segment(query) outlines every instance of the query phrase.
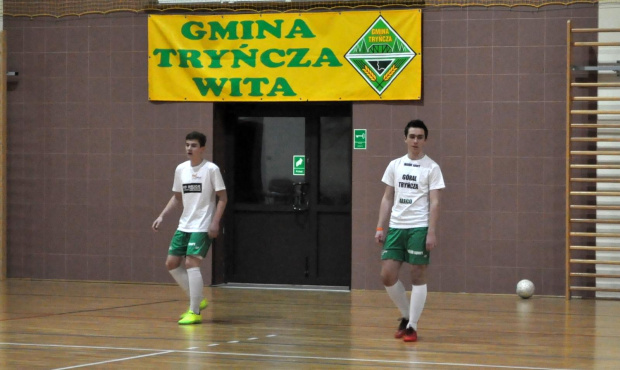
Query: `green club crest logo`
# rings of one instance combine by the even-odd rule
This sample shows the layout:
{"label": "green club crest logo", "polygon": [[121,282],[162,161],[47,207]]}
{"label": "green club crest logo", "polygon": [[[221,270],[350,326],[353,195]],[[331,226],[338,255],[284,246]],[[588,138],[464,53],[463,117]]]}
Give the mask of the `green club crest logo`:
{"label": "green club crest logo", "polygon": [[375,22],[371,25],[346,54],[345,57],[356,70],[377,93],[381,95],[404,69],[417,54],[408,45],[385,20],[382,16],[379,16]]}

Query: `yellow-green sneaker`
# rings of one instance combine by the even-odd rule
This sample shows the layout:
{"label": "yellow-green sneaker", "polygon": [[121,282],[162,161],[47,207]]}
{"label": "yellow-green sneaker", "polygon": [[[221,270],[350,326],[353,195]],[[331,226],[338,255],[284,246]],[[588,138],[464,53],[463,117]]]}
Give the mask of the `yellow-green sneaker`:
{"label": "yellow-green sneaker", "polygon": [[183,325],[188,325],[197,324],[201,323],[202,319],[201,315],[200,314],[196,314],[190,311],[190,312],[185,313],[182,318],[178,321],[178,324]]}
{"label": "yellow-green sneaker", "polygon": [[200,306],[199,307],[201,311],[205,309],[208,305],[208,302],[206,298],[204,299],[200,302]]}
{"label": "yellow-green sneaker", "polygon": [[[200,311],[204,310],[208,305],[208,302],[206,298],[200,302],[200,306],[199,307]],[[179,317],[180,319],[183,318],[184,315],[192,311],[188,307],[188,310],[180,315]]]}

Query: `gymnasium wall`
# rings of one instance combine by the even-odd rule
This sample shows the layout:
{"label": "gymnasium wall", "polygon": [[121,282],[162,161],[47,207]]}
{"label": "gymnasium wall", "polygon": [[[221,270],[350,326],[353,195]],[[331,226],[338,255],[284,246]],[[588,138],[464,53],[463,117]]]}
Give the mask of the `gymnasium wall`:
{"label": "gymnasium wall", "polygon": [[[563,295],[565,266],[565,179],[566,21],[571,18],[575,27],[597,27],[597,6],[531,8],[445,9],[425,12],[423,21],[424,73],[423,101],[419,103],[390,103],[356,104],[354,108],[354,124],[356,128],[368,128],[369,151],[354,151],[353,286],[369,289],[382,289],[379,280],[378,247],[371,241],[383,188],[380,179],[390,159],[405,154],[403,126],[412,117],[419,117],[427,123],[430,129],[427,153],[442,166],[446,187],[442,194],[438,245],[431,258],[429,290],[450,292],[513,293],[518,279],[527,278],[536,283],[537,293]],[[574,57],[577,65],[592,57],[587,49]],[[407,274],[402,273],[402,281],[409,281]]]}
{"label": "gymnasium wall", "polygon": [[[382,289],[379,278],[379,250],[373,240],[379,204],[384,189],[380,179],[389,160],[405,154],[403,127],[410,118],[423,118],[431,129],[427,153],[442,166],[447,188],[443,193],[438,249],[432,253],[430,291],[512,293],[518,278],[530,278],[542,294],[564,294],[565,33],[567,19],[572,19],[576,27],[596,27],[598,6],[594,5],[504,8],[432,8],[423,12],[424,96],[420,102],[356,103],[352,106],[354,127],[368,129],[368,150],[353,152],[353,223],[352,288],[357,289]],[[172,214],[163,230],[155,235],[149,227],[169,198],[174,167],[183,160],[183,139],[186,132],[196,129],[206,132],[212,140],[212,103],[149,103],[147,97],[147,15],[130,13],[58,18],[4,18],[8,41],[8,69],[20,73],[8,82],[8,147],[8,277],[173,283],[164,267],[166,248],[179,216]],[[210,283],[210,259],[202,266],[206,284]]]}
{"label": "gymnasium wall", "polygon": [[[178,223],[179,213],[170,216],[160,232],[154,233],[149,227],[170,198],[175,165],[185,160],[184,136],[193,129],[211,133],[212,104],[149,103],[147,96],[147,17],[131,13],[118,13],[110,16],[98,15],[57,19],[45,18],[6,18],[10,70],[19,71],[19,76],[9,83],[8,113],[9,129],[9,277],[154,282],[172,282],[164,266],[169,240]],[[205,282],[210,283],[209,262],[204,264]]]}

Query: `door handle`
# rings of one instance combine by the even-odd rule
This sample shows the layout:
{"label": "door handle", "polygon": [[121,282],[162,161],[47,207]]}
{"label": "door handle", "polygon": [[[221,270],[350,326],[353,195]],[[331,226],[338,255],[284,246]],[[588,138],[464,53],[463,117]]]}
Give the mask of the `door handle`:
{"label": "door handle", "polygon": [[294,189],[293,196],[293,210],[299,212],[307,211],[309,208],[308,190],[309,184],[306,182],[297,182],[292,184]]}
{"label": "door handle", "polygon": [[301,212],[308,211],[309,207],[308,203],[306,202],[305,204],[301,205],[293,205],[293,209],[294,211]]}

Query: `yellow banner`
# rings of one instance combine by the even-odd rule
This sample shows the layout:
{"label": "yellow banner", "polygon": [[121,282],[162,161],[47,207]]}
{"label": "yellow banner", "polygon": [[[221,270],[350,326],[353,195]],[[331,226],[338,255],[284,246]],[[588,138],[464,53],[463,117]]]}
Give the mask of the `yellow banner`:
{"label": "yellow banner", "polygon": [[292,14],[210,15],[150,15],[148,23],[149,59],[148,63],[149,99],[160,101],[356,101],[381,100],[421,100],[422,59],[420,10],[397,11],[333,12]]}

